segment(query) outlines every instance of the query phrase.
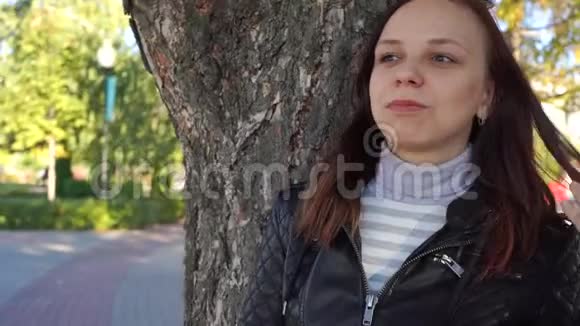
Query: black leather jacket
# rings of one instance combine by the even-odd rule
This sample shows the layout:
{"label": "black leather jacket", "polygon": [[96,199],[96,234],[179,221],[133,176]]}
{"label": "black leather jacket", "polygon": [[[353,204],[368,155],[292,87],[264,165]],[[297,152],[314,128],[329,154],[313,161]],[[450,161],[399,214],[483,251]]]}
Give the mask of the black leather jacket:
{"label": "black leather jacket", "polygon": [[482,226],[488,212],[481,200],[458,198],[449,205],[446,225],[412,253],[400,269],[389,281],[377,297],[367,295],[368,287],[362,271],[359,236],[350,237],[347,229],[343,229],[330,249],[322,249],[316,243],[308,245],[298,237],[292,235],[293,218],[299,191],[305,186],[301,184],[279,194],[261,244],[256,273],[249,287],[238,321],[241,326],[285,326],[426,325],[488,326],[497,325],[523,325],[580,326],[580,235],[571,223],[563,218],[557,217],[543,228],[540,246],[533,258],[527,261],[514,261],[511,274],[482,281],[474,281],[481,267],[481,251],[485,242]]}

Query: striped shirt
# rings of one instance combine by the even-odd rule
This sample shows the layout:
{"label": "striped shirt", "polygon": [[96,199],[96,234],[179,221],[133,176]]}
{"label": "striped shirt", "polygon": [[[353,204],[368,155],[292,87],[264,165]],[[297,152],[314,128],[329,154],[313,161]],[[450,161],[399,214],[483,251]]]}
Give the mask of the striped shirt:
{"label": "striped shirt", "polygon": [[362,215],[360,227],[362,246],[362,256],[363,266],[368,279],[371,292],[375,293],[379,291],[385,283],[401,266],[404,261],[416,248],[445,224],[445,218],[446,206],[432,205],[417,206],[387,199],[365,198],[361,198]]}
{"label": "striped shirt", "polygon": [[360,229],[363,267],[368,280],[371,293],[376,294],[400,267],[412,252],[445,224],[447,207],[449,203],[466,192],[475,178],[471,164],[471,147],[469,144],[464,152],[452,160],[436,165],[416,165],[403,161],[388,150],[381,156],[376,175],[366,186],[361,197]]}

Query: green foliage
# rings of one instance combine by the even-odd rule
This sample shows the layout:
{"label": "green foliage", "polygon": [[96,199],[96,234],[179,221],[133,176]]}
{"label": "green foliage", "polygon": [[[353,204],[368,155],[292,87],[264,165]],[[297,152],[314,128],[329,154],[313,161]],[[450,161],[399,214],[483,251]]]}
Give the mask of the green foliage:
{"label": "green foliage", "polygon": [[[94,197],[94,193],[89,182],[82,180],[75,180],[71,178],[61,180],[61,184],[59,197],[64,198],[81,198]],[[56,188],[59,189],[59,187]]]}
{"label": "green foliage", "polygon": [[[124,36],[128,28],[127,19],[123,14],[121,1],[113,0],[96,1],[76,0],[60,0],[26,1],[22,0],[6,4],[0,4],[0,150],[25,152],[37,148],[46,148],[47,137],[54,137],[58,143],[59,155],[69,157],[74,162],[84,162],[96,169],[102,158],[104,139],[108,140],[110,164],[138,174],[156,174],[162,169],[181,161],[178,145],[167,111],[160,99],[153,78],[144,70],[139,53],[133,45],[126,44]],[[105,38],[112,39],[117,52],[117,61],[114,69],[118,79],[117,99],[115,107],[115,120],[109,124],[108,133],[104,135],[104,75],[96,61],[96,53]],[[58,171],[57,196],[68,196],[62,192],[68,189],[76,196],[86,190],[86,185],[76,184]]]}
{"label": "green foliage", "polygon": [[131,199],[142,194],[143,190],[142,184],[141,183],[136,181],[131,180],[123,183],[120,191],[118,197],[124,199]]}
{"label": "green foliage", "polygon": [[[551,103],[565,111],[572,112],[580,110],[580,88],[576,80],[580,74],[580,46],[580,23],[579,1],[539,0],[501,0],[497,9],[497,16],[506,27],[506,36],[514,48],[516,57],[532,82],[536,92],[544,103]],[[534,141],[538,169],[543,179],[548,182],[558,177],[562,171],[561,167],[548,151],[543,143],[535,132]],[[546,17],[545,21],[537,21],[541,17]]]}
{"label": "green foliage", "polygon": [[119,155],[116,161],[125,166],[136,168],[146,166],[150,173],[154,173],[163,167],[181,161],[176,137],[166,109],[158,97],[154,79],[149,76],[143,76],[144,71],[140,56],[132,56],[123,59],[124,70],[118,72],[119,84],[117,105],[120,109],[116,111],[115,121],[111,124],[110,131],[111,138],[113,139],[112,146]]}
{"label": "green foliage", "polygon": [[536,132],[534,134],[534,143],[536,158],[536,164],[540,173],[540,175],[545,182],[548,183],[553,180],[557,180],[562,170],[558,163],[554,158],[549,152],[545,145],[541,140]]}
{"label": "green foliage", "polygon": [[71,164],[71,160],[68,158],[60,158],[55,161],[56,183],[56,193],[58,197],[63,196],[63,191],[66,180],[72,179]]}
{"label": "green foliage", "polygon": [[75,198],[94,197],[94,193],[89,182],[82,180],[74,180],[73,177],[71,167],[71,158],[60,158],[56,160],[56,165],[55,169],[56,173],[56,193],[59,198]]}
{"label": "green foliage", "polygon": [[[147,74],[143,67],[141,59],[137,54],[120,56],[117,71],[118,83],[115,119],[109,124],[107,137],[110,150],[112,151],[111,160],[117,168],[122,168],[137,173],[144,172],[150,174],[155,174],[157,170],[181,162],[181,155],[178,142],[166,108],[160,100],[153,77]],[[100,136],[94,138],[83,153],[82,158],[87,161],[100,162],[104,140],[102,136],[103,115],[100,109],[100,114],[96,115],[96,122],[93,132]]]}
{"label": "green foliage", "polygon": [[578,99],[580,88],[577,82],[577,78],[580,73],[580,46],[580,26],[578,22],[580,18],[579,2],[577,0],[571,1],[549,0],[501,0],[496,12],[499,19],[506,27],[506,35],[513,46],[520,64],[524,67],[530,79],[536,83],[536,91],[545,102],[550,102],[570,112],[580,110]]}
{"label": "green foliage", "polygon": [[119,4],[115,6],[113,1],[106,1],[101,4],[91,1],[61,0],[58,1],[32,1],[26,11],[18,10],[18,5],[4,5],[1,11],[2,23],[12,32],[4,38],[3,47],[8,54],[1,59],[3,68],[0,73],[4,87],[0,93],[0,125],[5,135],[2,146],[21,151],[44,145],[48,136],[54,136],[58,142],[63,142],[69,147],[70,136],[75,130],[86,129],[90,121],[87,116],[87,106],[90,95],[96,87],[98,74],[93,60],[103,34],[121,39],[122,14],[112,15],[105,20],[105,16],[120,9]]}
{"label": "green foliage", "polygon": [[131,229],[142,228],[153,224],[164,223],[173,223],[180,219],[183,214],[184,205],[182,201],[144,199],[136,200],[123,200],[117,199],[109,202],[95,199],[60,199],[52,203],[42,199],[16,198],[0,198],[0,229],[46,229],[69,230],[86,230]]}

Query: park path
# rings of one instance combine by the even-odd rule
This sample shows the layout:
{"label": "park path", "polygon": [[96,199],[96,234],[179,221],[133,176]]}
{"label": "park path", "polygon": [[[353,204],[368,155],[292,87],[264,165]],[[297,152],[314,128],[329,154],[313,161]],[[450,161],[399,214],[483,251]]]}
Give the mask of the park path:
{"label": "park path", "polygon": [[183,276],[184,234],[182,225],[162,225],[146,230],[132,231],[90,232],[0,231],[0,326],[181,326],[183,310]]}

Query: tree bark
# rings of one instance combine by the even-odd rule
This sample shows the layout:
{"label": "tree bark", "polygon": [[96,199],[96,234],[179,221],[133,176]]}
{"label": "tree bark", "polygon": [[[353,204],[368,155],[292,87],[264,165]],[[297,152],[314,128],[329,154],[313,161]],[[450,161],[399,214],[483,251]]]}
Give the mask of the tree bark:
{"label": "tree bark", "polygon": [[364,36],[369,32],[374,16],[385,9],[388,1],[374,0],[292,0],[195,0],[124,0],[125,10],[130,15],[146,66],[154,75],[162,98],[168,109],[185,157],[187,209],[186,222],[185,325],[234,325],[245,289],[255,268],[255,248],[260,239],[261,227],[267,218],[273,195],[288,181],[305,180],[323,145],[344,126],[350,111],[350,90],[354,70],[350,59],[358,53]]}

